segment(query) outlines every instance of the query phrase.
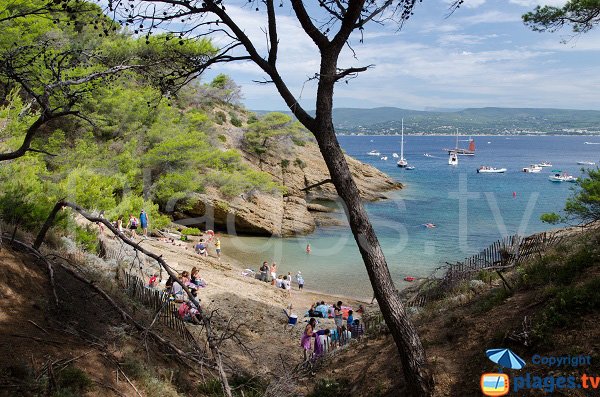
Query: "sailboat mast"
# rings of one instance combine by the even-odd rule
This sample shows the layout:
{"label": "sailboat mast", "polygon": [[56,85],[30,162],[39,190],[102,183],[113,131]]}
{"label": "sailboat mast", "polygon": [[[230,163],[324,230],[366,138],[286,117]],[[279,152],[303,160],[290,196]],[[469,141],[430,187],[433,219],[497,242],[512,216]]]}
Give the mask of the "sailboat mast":
{"label": "sailboat mast", "polygon": [[456,128],[456,149],[458,149],[458,140],[459,142],[458,128]]}
{"label": "sailboat mast", "polygon": [[404,159],[403,152],[403,138],[404,128],[403,123],[403,119],[402,117],[401,124],[402,122],[401,133],[401,151],[400,158],[401,160]]}

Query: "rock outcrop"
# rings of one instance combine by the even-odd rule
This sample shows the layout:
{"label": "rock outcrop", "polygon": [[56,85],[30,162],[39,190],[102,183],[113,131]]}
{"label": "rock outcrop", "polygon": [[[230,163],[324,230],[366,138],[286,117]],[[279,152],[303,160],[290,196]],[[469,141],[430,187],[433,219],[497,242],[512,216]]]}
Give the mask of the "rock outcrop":
{"label": "rock outcrop", "polygon": [[[268,193],[252,191],[233,198],[222,198],[216,190],[197,195],[191,208],[179,212],[177,218],[187,218],[185,223],[221,230],[231,233],[271,236],[288,236],[312,233],[317,225],[336,225],[342,223],[339,219],[326,215],[327,212],[339,211],[343,206],[335,201],[339,199],[332,182],[321,183],[330,179],[325,162],[316,144],[310,140],[300,145],[285,137],[278,142],[279,149],[270,151],[259,159],[245,150],[243,136],[238,129],[231,128],[235,130],[227,135],[226,147],[239,150],[247,164],[270,174],[276,182],[284,187],[285,193],[277,192]],[[384,192],[401,188],[401,184],[396,182],[376,168],[346,156],[352,174],[364,200],[373,201],[386,198]]]}

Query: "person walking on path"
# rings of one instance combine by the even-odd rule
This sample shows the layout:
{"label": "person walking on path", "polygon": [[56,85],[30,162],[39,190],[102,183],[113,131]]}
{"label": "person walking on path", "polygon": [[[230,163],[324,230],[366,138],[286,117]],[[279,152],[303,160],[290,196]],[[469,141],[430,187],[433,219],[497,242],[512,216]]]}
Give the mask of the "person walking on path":
{"label": "person walking on path", "polygon": [[146,237],[148,237],[147,230],[148,232],[149,223],[149,219],[147,214],[144,209],[142,209],[139,217],[142,230],[143,230],[143,235]]}

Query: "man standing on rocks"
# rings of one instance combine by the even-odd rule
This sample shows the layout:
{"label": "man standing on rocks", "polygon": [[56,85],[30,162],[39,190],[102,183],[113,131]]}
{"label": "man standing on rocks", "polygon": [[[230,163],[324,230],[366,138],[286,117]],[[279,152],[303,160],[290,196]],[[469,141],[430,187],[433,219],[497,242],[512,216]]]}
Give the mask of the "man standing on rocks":
{"label": "man standing on rocks", "polygon": [[276,280],[277,276],[277,266],[275,262],[273,262],[270,268],[271,278],[272,278],[271,283],[273,285],[275,285]]}

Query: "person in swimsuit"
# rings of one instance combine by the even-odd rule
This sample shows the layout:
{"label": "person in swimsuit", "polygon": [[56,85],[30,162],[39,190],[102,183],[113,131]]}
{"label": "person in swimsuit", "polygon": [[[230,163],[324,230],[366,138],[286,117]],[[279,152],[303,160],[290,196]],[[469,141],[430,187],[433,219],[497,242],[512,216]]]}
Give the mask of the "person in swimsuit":
{"label": "person in swimsuit", "polygon": [[306,326],[303,334],[301,338],[300,345],[303,349],[304,355],[304,361],[308,361],[308,353],[311,348],[311,339],[314,334],[314,329],[316,325],[316,321],[314,318],[310,318],[309,322]]}
{"label": "person in swimsuit", "polygon": [[337,328],[338,334],[338,335],[342,335],[341,334],[343,323],[342,302],[343,301],[338,301],[336,305],[334,305],[334,322]]}
{"label": "person in swimsuit", "polygon": [[275,285],[277,277],[277,266],[275,262],[273,262],[270,268],[271,277],[272,279],[271,284],[274,285]]}

